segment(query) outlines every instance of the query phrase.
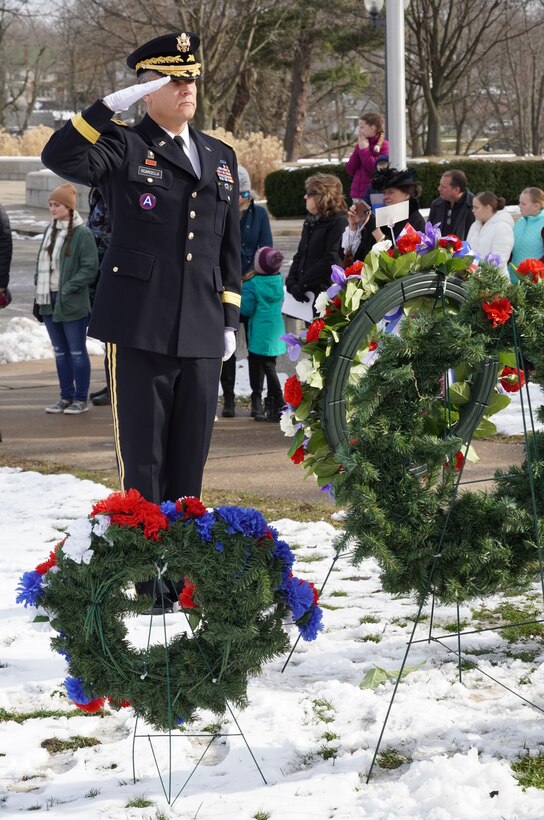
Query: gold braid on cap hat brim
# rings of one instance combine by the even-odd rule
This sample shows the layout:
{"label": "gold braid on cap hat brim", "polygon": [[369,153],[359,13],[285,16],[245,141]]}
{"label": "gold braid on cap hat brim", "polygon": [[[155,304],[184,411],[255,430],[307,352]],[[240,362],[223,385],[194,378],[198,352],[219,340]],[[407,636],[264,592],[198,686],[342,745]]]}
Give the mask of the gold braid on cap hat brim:
{"label": "gold braid on cap hat brim", "polygon": [[161,56],[140,61],[135,65],[135,70],[143,69],[148,70],[157,71],[164,74],[174,76],[200,76],[200,72],[201,64],[194,62],[190,64],[176,65],[171,65],[172,63],[181,62],[182,56],[159,57]]}

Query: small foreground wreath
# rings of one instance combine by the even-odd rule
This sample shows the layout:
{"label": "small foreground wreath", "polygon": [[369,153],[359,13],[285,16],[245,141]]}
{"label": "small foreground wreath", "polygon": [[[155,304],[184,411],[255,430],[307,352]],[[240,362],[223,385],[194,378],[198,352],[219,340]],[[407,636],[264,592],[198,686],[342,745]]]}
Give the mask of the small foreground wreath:
{"label": "small foreground wreath", "polygon": [[[317,606],[318,594],[312,584],[292,576],[293,551],[256,509],[224,506],[208,511],[197,498],[185,498],[158,506],[143,499],[135,489],[124,494],[116,492],[94,506],[90,516],[70,525],[67,538],[59,543],[46,561],[21,577],[16,602],[40,607],[40,620],[48,620],[59,634],[51,640],[53,648],[67,658],[69,671],[65,684],[69,697],[84,711],[98,711],[107,700],[115,707],[130,705],[150,724],[165,731],[192,719],[196,709],[207,709],[222,715],[229,701],[239,707],[246,706],[248,677],[257,674],[265,662],[287,651],[289,640],[283,624],[290,614],[304,640],[314,640],[322,626],[322,610]],[[190,623],[190,633],[176,636],[170,642],[138,650],[129,644],[124,618],[148,610],[151,599],[130,597],[134,584],[152,577],[186,581],[179,602]]]}

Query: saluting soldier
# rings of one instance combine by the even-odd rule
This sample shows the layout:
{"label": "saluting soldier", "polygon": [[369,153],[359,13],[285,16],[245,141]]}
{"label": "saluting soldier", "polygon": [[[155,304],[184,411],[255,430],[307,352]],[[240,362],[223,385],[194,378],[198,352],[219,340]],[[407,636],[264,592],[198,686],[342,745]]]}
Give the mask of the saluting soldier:
{"label": "saluting soldier", "polygon": [[[237,166],[235,153],[229,146],[190,127],[195,112],[200,65],[196,55],[200,38],[190,31],[157,37],[141,46],[126,59],[129,67],[137,72],[138,84],[107,95],[76,116],[51,137],[42,154],[43,164],[70,181],[98,187],[105,200],[112,220],[111,240],[102,265],[88,333],[104,341],[121,487],[138,489],[144,497],[156,503],[186,495],[199,496],[216,410],[221,360],[231,356],[235,347],[234,330],[238,327],[241,285]],[[132,128],[114,119],[114,112],[126,110],[139,99],[146,101],[147,115]]]}

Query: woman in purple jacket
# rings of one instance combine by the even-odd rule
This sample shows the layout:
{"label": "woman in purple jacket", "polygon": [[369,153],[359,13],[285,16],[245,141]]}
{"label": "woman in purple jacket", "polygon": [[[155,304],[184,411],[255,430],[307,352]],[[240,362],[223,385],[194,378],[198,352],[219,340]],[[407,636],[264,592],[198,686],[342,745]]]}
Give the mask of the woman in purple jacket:
{"label": "woman in purple jacket", "polygon": [[346,165],[346,173],[352,177],[350,193],[353,202],[362,201],[375,171],[376,162],[378,157],[388,153],[389,149],[388,143],[384,136],[384,119],[381,114],[374,112],[362,114],[359,120],[358,141]]}

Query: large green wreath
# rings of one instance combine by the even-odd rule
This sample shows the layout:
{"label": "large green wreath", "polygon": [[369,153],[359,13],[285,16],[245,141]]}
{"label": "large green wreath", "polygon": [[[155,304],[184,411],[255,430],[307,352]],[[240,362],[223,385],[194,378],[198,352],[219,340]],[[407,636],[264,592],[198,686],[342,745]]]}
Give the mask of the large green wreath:
{"label": "large green wreath", "polygon": [[[245,706],[248,676],[257,674],[265,662],[286,651],[289,640],[283,624],[290,614],[305,640],[313,640],[322,626],[317,592],[312,584],[292,576],[294,554],[256,509],[223,506],[208,512],[198,499],[188,498],[158,506],[145,501],[134,489],[124,494],[116,493],[94,506],[91,517],[79,520],[68,529],[68,536],[42,565],[22,575],[17,602],[40,606],[59,635],[52,640],[53,647],[67,657],[70,674],[65,683],[68,695],[82,710],[95,711],[103,706],[106,696],[114,706],[132,705],[138,714],[161,731],[191,720],[198,707],[222,714],[229,703]],[[151,598],[135,598],[131,593],[135,583],[152,577],[186,581],[179,600],[191,627],[168,642],[137,649],[128,642],[125,619],[149,609]],[[170,617],[186,623],[182,611]]]}
{"label": "large green wreath", "polygon": [[[399,335],[387,334],[376,325],[381,316],[369,310],[377,292],[394,287],[386,282],[397,279],[409,283],[431,259],[446,285],[454,260],[452,247],[436,247],[434,256],[420,257],[414,249],[389,256],[383,251],[371,253],[361,267],[322,300],[322,315],[298,342],[306,358],[286,388],[287,407],[282,427],[295,436],[289,455],[316,475],[318,481],[348,509],[338,549],[349,549],[356,564],[368,556],[376,557],[381,567],[383,587],[394,594],[416,592],[421,599],[432,592],[445,601],[457,601],[525,583],[536,571],[543,531],[543,493],[542,434],[533,436],[526,464],[498,476],[494,492],[455,492],[459,469],[470,452],[471,437],[486,436],[496,431],[488,416],[510,403],[509,398],[494,387],[485,401],[479,397],[482,369],[498,361],[499,381],[507,390],[518,389],[525,376],[521,370],[520,350],[532,364],[531,381],[544,384],[544,363],[541,336],[544,323],[544,282],[540,271],[511,286],[491,262],[480,262],[476,270],[466,248],[462,270],[458,257],[453,272],[465,276],[464,299],[448,300],[445,286],[441,298],[404,303],[404,319]],[[347,355],[336,356],[357,318],[365,331],[350,341]],[[337,407],[326,402],[328,390],[343,367],[341,390],[335,394]],[[370,366],[368,353],[373,344],[380,352]],[[470,423],[462,424],[467,406]],[[360,315],[370,313],[370,322]]]}

